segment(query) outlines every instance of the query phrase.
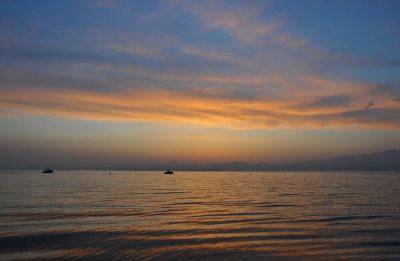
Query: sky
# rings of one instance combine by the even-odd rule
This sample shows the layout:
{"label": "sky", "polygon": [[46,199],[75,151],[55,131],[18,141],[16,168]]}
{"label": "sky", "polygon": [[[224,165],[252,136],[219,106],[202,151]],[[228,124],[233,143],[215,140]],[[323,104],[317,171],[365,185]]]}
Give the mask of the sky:
{"label": "sky", "polygon": [[3,0],[0,4],[0,155],[0,168],[90,168],[131,167],[158,162],[208,163],[234,161],[259,162],[287,162],[375,152],[400,148],[400,2],[371,0],[335,1],[312,0],[296,1],[283,0],[259,1],[133,1],[113,0],[85,1]]}

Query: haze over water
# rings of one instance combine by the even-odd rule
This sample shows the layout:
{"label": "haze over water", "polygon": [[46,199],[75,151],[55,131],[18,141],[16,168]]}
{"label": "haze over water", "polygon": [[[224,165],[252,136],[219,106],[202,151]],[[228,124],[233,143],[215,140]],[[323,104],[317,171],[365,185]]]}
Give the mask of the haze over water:
{"label": "haze over water", "polygon": [[0,260],[62,260],[66,259],[85,260],[292,260],[400,260],[400,173],[384,172],[254,172],[250,174],[246,172],[177,172],[172,175],[164,175],[160,172],[118,171],[109,175],[108,171],[57,171],[53,174],[42,174],[38,171],[1,171],[0,179]]}

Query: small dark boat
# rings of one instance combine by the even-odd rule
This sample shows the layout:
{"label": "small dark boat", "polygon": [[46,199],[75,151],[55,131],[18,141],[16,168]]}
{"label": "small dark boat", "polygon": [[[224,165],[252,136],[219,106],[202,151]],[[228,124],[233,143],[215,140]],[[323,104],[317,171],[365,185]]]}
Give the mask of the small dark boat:
{"label": "small dark boat", "polygon": [[43,173],[53,173],[53,170],[51,169],[46,169],[41,172]]}
{"label": "small dark boat", "polygon": [[165,171],[164,174],[173,174],[173,172],[169,170],[167,171]]}

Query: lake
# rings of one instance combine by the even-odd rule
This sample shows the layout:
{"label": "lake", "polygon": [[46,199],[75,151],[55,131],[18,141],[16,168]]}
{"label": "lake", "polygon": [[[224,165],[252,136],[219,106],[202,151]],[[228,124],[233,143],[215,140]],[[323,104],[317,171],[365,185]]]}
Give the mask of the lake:
{"label": "lake", "polygon": [[43,174],[37,171],[0,171],[0,260],[257,260],[400,260],[400,173],[382,172],[253,172],[193,172],[178,171],[171,175],[165,175],[160,171],[112,171],[111,176],[108,171],[56,171],[52,174]]}

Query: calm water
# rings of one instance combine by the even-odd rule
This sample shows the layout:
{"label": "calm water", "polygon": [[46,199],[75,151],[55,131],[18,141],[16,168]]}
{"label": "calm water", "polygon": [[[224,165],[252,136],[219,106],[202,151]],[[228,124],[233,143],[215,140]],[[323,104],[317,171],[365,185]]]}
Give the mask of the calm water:
{"label": "calm water", "polygon": [[164,175],[160,172],[113,172],[111,176],[105,171],[57,171],[53,174],[42,174],[38,171],[1,171],[0,179],[0,260],[61,260],[65,259],[94,260],[290,260],[400,260],[400,173],[340,172],[258,172],[250,174],[243,172],[177,172],[172,175]]}

